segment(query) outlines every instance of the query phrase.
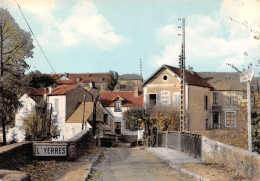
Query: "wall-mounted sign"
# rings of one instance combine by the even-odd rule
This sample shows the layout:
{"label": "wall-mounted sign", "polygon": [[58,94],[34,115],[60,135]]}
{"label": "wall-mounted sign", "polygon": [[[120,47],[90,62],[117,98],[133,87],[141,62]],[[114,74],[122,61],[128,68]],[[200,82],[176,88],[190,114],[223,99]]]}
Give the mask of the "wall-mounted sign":
{"label": "wall-mounted sign", "polygon": [[37,156],[67,156],[67,145],[57,145],[59,144],[55,145],[49,144],[50,145],[46,144],[36,144],[38,143],[34,144],[34,155]]}
{"label": "wall-mounted sign", "polygon": [[250,83],[254,75],[254,70],[249,70],[251,71],[246,71],[241,73],[240,76],[240,81],[241,83],[244,82],[250,81]]}

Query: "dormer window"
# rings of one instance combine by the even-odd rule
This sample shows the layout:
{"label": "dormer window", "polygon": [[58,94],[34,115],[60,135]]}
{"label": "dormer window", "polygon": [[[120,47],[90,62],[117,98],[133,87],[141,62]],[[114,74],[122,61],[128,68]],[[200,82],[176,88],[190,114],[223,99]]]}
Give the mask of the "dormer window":
{"label": "dormer window", "polygon": [[115,103],[115,112],[122,112],[122,101],[118,101],[116,102]]}
{"label": "dormer window", "polygon": [[102,77],[100,77],[100,82],[103,82],[104,80],[104,78]]}

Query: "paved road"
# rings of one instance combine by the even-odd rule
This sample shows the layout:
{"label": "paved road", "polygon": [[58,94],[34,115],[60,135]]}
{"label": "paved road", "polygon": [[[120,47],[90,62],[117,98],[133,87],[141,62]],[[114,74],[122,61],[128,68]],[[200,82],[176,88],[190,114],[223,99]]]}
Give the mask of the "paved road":
{"label": "paved road", "polygon": [[134,148],[130,148],[128,144],[120,144],[119,147],[110,148],[106,148],[101,156],[101,157],[94,167],[91,173],[91,179],[99,181],[160,181],[193,181],[196,180],[187,175],[184,175],[175,170],[168,167],[166,163],[165,163],[160,159],[153,155],[147,151],[139,147]]}

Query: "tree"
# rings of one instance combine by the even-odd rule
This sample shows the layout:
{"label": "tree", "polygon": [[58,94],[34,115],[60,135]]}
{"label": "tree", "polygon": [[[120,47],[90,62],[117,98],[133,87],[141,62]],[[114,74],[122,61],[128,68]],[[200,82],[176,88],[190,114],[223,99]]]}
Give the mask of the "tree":
{"label": "tree", "polygon": [[3,144],[6,145],[6,126],[10,125],[13,120],[16,111],[20,105],[18,99],[20,95],[21,90],[23,86],[22,79],[24,73],[29,67],[25,60],[25,59],[34,56],[32,51],[34,47],[32,41],[31,34],[21,29],[14,19],[6,9],[0,8],[0,96],[0,100],[1,124],[3,136]]}
{"label": "tree", "polygon": [[[179,117],[179,113],[177,110],[166,107],[158,107],[152,106],[148,104],[146,107],[135,107],[128,110],[123,113],[123,118],[125,121],[125,128],[131,131],[136,131],[145,128],[145,136],[147,143],[145,143],[149,146],[150,144],[154,145],[156,141],[156,134],[153,130],[157,129],[157,128],[161,129],[170,130],[178,130],[177,125],[178,127]],[[151,132],[153,136],[152,138],[151,136]]]}
{"label": "tree", "polygon": [[179,119],[179,111],[176,110],[172,108],[166,107],[156,107],[153,112],[151,116],[151,118],[153,121],[153,125],[161,130],[169,131],[172,130],[178,130],[177,125],[178,127]]}
{"label": "tree", "polygon": [[58,127],[58,120],[57,115],[53,114],[52,108],[51,107],[48,111],[47,107],[46,103],[42,103],[37,105],[34,112],[31,113],[24,121],[24,128],[26,132],[27,138],[30,137],[33,141],[40,140],[47,140],[51,138],[57,138],[59,135],[60,131]]}
{"label": "tree", "polygon": [[148,115],[145,108],[141,107],[135,107],[128,110],[123,113],[123,118],[125,121],[125,128],[131,131],[136,131],[144,128],[145,125],[149,120],[150,115]]}
{"label": "tree", "polygon": [[27,74],[29,75],[26,75],[24,80],[28,85],[28,87],[33,88],[47,88],[47,87],[55,85],[56,83],[55,79],[54,79],[48,75],[46,74],[42,74],[40,71],[36,70],[34,71],[32,71]]}
{"label": "tree", "polygon": [[119,76],[117,72],[113,71],[110,71],[111,79],[111,80],[109,83],[108,81],[107,88],[108,89],[111,91],[113,91],[115,88],[118,82],[118,80]]}
{"label": "tree", "polygon": [[[257,86],[258,88],[254,90],[251,90],[250,96],[252,97],[251,104],[251,116],[252,134],[252,150],[256,152],[260,153],[260,94],[258,84]],[[248,135],[247,133],[242,133],[241,135],[242,139],[234,140],[235,144],[234,145],[245,149],[248,145],[247,146],[247,141],[246,139]],[[241,101],[239,109],[240,113],[239,113],[241,117],[245,120],[247,120],[247,103]],[[235,65],[231,64],[226,64],[236,70],[238,72],[242,72],[242,71],[238,69]],[[254,65],[256,70],[258,68],[260,64],[260,63],[259,59],[256,65]],[[248,66],[248,70],[249,69],[253,68],[253,64],[251,62]],[[245,69],[242,70],[245,71]]]}

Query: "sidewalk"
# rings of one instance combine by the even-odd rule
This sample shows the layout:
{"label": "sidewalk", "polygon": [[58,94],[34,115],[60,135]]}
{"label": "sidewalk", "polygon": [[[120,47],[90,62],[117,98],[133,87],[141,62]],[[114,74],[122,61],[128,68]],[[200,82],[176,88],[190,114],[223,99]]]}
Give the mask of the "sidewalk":
{"label": "sidewalk", "polygon": [[199,160],[195,159],[188,155],[180,151],[168,148],[156,147],[157,148],[147,147],[149,148],[144,148],[148,151],[157,156],[166,162],[170,167],[180,171],[186,174],[192,175],[194,177],[199,180],[204,181],[239,181],[249,181],[249,179],[246,179],[241,177],[237,175],[235,171],[223,166],[215,164],[206,164]]}

